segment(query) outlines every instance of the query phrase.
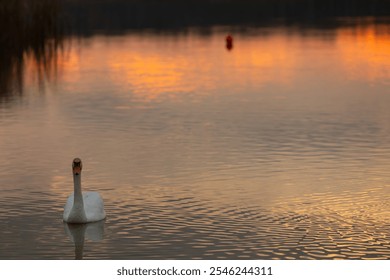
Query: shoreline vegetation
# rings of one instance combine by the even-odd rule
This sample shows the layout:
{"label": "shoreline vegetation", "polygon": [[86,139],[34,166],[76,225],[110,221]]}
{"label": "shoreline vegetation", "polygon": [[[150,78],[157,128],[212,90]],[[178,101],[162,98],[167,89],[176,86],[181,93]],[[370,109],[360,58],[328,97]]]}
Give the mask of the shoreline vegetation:
{"label": "shoreline vegetation", "polygon": [[60,4],[58,0],[37,0],[33,1],[29,0],[0,0],[0,101],[11,97],[15,94],[21,94],[23,90],[23,83],[24,61],[26,56],[32,58],[37,69],[37,78],[41,84],[46,77],[53,75],[55,71],[56,65],[55,65],[57,56],[62,47],[64,32],[60,10]]}
{"label": "shoreline vegetation", "polygon": [[390,0],[261,0],[137,0],[62,0],[66,14],[68,14],[73,31],[77,32],[81,35],[87,35],[91,32],[118,32],[135,29],[172,30],[178,30],[190,27],[198,27],[246,25],[271,25],[276,24],[305,26],[312,27],[329,27],[333,24],[341,24],[336,22],[332,22],[335,18],[342,19],[368,17],[373,17],[377,18],[390,16]]}
{"label": "shoreline vegetation", "polygon": [[245,27],[277,25],[296,26],[303,29],[308,28],[336,28],[343,24],[356,24],[353,19],[368,18],[373,23],[380,22],[382,18],[387,25],[389,21],[390,11],[390,0],[224,0],[68,0],[0,0],[0,103],[16,94],[21,94],[23,90],[23,74],[26,56],[33,59],[36,68],[38,82],[43,83],[46,78],[56,76],[58,55],[64,52],[64,38],[72,36],[83,37],[95,34],[119,34],[131,31],[153,30],[153,32],[185,32],[190,28],[211,28],[215,26],[226,26],[239,28],[240,32],[245,32]]}
{"label": "shoreline vegetation", "polygon": [[[390,16],[390,0],[248,0],[109,0],[0,0],[0,29],[2,33],[8,30],[9,40],[24,43],[38,41],[46,36],[55,36],[61,33],[81,35],[86,35],[104,31],[111,32],[117,32],[138,29],[171,30],[193,27],[228,26],[241,25],[257,26],[278,24],[319,27],[330,24],[334,19],[373,18],[379,19]],[[3,40],[5,35],[0,35]],[[332,22],[336,25],[340,22]],[[65,33],[65,22],[67,27]]]}

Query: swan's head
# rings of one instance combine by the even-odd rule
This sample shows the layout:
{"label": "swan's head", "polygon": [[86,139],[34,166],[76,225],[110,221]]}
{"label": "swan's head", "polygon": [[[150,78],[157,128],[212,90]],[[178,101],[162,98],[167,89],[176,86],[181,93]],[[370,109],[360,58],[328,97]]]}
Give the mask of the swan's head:
{"label": "swan's head", "polygon": [[81,173],[82,168],[82,164],[81,159],[77,158],[76,157],[73,161],[72,166],[74,176],[75,175],[80,175]]}

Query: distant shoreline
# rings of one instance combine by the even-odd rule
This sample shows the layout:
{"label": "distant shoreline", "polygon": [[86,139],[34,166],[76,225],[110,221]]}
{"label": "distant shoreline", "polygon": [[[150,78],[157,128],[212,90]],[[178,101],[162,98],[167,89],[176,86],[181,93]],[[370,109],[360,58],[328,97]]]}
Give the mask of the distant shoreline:
{"label": "distant shoreline", "polygon": [[63,7],[73,31],[83,34],[99,30],[120,30],[143,29],[149,28],[157,30],[172,29],[179,29],[191,27],[208,27],[218,25],[266,25],[278,23],[282,23],[286,25],[319,26],[326,24],[336,18],[381,17],[390,17],[390,0],[257,0],[164,0],[160,1],[154,0],[85,0],[81,1],[75,0],[62,0]]}

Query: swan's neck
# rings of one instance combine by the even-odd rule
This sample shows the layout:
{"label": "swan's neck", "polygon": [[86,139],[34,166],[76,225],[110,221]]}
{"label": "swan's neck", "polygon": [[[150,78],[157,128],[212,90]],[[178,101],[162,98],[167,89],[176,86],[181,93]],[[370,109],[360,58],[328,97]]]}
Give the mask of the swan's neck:
{"label": "swan's neck", "polygon": [[83,208],[84,210],[84,205],[83,201],[81,185],[81,174],[77,175],[74,175],[74,206],[76,205]]}
{"label": "swan's neck", "polygon": [[72,209],[69,218],[69,222],[74,223],[83,223],[87,221],[85,212],[84,207],[84,203],[82,194],[81,183],[81,174],[77,174],[79,175],[74,175],[74,201]]}

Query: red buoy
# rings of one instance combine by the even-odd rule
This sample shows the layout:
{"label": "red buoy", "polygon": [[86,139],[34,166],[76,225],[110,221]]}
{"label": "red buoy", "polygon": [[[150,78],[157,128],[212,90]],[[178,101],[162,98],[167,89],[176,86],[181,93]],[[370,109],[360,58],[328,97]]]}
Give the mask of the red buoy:
{"label": "red buoy", "polygon": [[230,50],[233,48],[233,38],[230,34],[226,36],[226,47],[229,51]]}

